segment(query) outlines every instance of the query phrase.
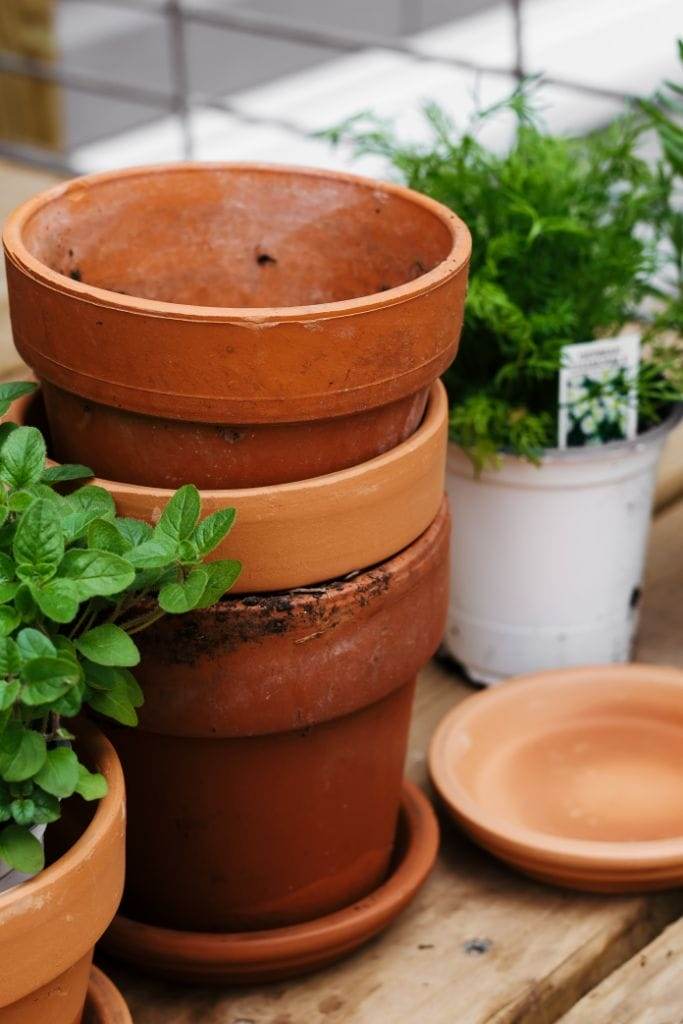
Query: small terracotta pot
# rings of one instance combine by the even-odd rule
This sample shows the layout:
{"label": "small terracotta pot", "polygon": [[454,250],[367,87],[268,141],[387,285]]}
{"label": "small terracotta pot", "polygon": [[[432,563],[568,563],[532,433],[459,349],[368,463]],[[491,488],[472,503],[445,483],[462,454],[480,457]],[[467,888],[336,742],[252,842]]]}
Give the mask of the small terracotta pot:
{"label": "small terracotta pot", "polygon": [[138,636],[143,660],[136,673],[145,693],[139,729],[107,728],[122,761],[127,781],[129,816],[127,876],[123,913],[134,920],[182,930],[231,931],[275,928],[313,919],[345,907],[374,889],[385,876],[393,847],[415,677],[440,642],[447,607],[449,516],[445,502],[435,521],[417,541],[394,558],[351,579],[304,591],[228,599],[208,611],[167,618]]}
{"label": "small terracotta pot", "polygon": [[450,811],[479,844],[531,877],[570,888],[600,892],[635,892],[683,885],[683,669],[637,663],[556,670],[520,677],[467,699],[446,715],[433,736],[428,759],[433,782]]}
{"label": "small terracotta pot", "polygon": [[98,475],[145,485],[175,487],[190,480],[205,488],[265,485],[317,476],[366,461],[408,438],[421,418],[428,387],[454,359],[459,338],[471,242],[467,228],[449,209],[405,188],[338,172],[255,165],[187,163],[93,175],[56,186],[20,207],[7,222],[4,237],[15,346],[47,387],[46,400],[58,458],[90,464]]}
{"label": "small terracotta pot", "polygon": [[89,723],[78,724],[79,753],[87,765],[104,773],[110,787],[107,795],[97,806],[89,823],[83,828],[82,815],[93,812],[91,806],[82,804],[77,796],[63,805],[63,820],[47,829],[47,841],[54,843],[67,836],[68,849],[36,877],[0,896],[0,1024],[36,1024],[36,1020],[57,1024],[78,1024],[82,1016],[90,979],[93,947],[113,919],[121,897],[124,871],[124,790],[121,766],[109,742]]}
{"label": "small terracotta pot", "polygon": [[[233,531],[211,556],[215,558],[238,558],[244,566],[233,592],[246,593],[289,589],[339,577],[385,560],[411,544],[431,524],[443,500],[448,411],[445,389],[438,381],[432,387],[425,418],[413,436],[393,450],[356,467],[302,482],[241,490],[201,491],[202,515],[233,505],[238,513]],[[156,522],[172,492],[98,479],[93,481],[112,493],[119,514]],[[39,398],[30,397],[17,400],[6,417],[20,423],[32,423],[46,429]]]}
{"label": "small terracotta pot", "polygon": [[93,967],[91,972],[85,1009],[82,1024],[133,1024],[130,1014],[124,999],[116,987],[102,971]]}
{"label": "small terracotta pot", "polygon": [[263,983],[290,977],[321,968],[348,954],[386,928],[407,906],[426,879],[436,859],[439,843],[439,830],[435,814],[425,794],[413,784],[404,781],[395,850],[387,878],[369,895],[339,911],[306,923],[266,931],[225,934],[183,932],[142,924],[118,915],[101,943],[107,953],[138,965],[144,965],[145,970],[177,981],[214,985]]}

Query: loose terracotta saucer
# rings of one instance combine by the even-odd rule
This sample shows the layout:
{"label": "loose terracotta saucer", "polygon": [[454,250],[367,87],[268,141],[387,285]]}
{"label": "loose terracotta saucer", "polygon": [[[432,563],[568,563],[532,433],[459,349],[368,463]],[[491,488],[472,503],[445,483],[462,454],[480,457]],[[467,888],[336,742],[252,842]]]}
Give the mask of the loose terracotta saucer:
{"label": "loose terracotta saucer", "polygon": [[432,738],[429,765],[434,785],[454,817],[480,845],[530,876],[559,885],[588,891],[627,892],[668,888],[683,884],[683,670],[659,666],[624,664],[546,672],[518,678],[467,699],[445,716]]}
{"label": "loose terracotta saucer", "polygon": [[427,877],[435,861],[439,842],[438,824],[430,804],[423,792],[411,783],[404,782],[394,865],[386,881],[367,897],[342,910],[306,923],[272,930],[225,934],[175,931],[136,922],[119,915],[100,944],[108,954],[136,964],[140,969],[180,981],[209,984],[244,984],[272,981],[316,970],[346,955],[379,933],[407,906]]}
{"label": "loose terracotta saucer", "polygon": [[83,1024],[133,1024],[128,1008],[122,996],[116,987],[102,971],[93,966],[91,972],[83,1019]]}

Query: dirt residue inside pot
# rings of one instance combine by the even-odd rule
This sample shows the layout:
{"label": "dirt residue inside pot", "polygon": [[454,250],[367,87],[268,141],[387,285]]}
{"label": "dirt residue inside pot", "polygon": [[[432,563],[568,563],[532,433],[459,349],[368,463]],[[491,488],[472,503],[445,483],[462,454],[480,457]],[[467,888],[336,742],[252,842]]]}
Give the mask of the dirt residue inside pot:
{"label": "dirt residue inside pot", "polygon": [[245,597],[227,598],[212,608],[203,611],[165,619],[139,637],[141,649],[150,655],[172,664],[193,664],[201,658],[216,658],[245,644],[260,644],[273,637],[289,634],[293,643],[309,642],[349,620],[387,592],[391,586],[392,574],[383,566],[349,578],[336,580],[314,587],[285,592],[249,595]]}

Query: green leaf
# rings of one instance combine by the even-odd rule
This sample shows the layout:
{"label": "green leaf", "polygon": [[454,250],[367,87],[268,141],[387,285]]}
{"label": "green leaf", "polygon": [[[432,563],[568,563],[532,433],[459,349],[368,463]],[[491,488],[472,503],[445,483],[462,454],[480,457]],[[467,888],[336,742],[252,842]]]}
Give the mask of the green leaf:
{"label": "green leaf", "polygon": [[55,578],[41,586],[32,588],[31,593],[43,614],[54,621],[63,624],[73,621],[77,613],[79,605],[79,592],[74,582],[68,579]]}
{"label": "green leaf", "polygon": [[24,395],[34,392],[37,388],[37,383],[13,381],[9,382],[0,383],[0,416],[7,412],[11,404],[18,398]]}
{"label": "green leaf", "polygon": [[73,549],[67,551],[59,567],[59,578],[69,580],[73,583],[78,600],[85,600],[94,596],[106,596],[118,593],[128,587],[135,578],[135,572],[131,564],[119,556],[109,552],[96,549],[81,550]]}
{"label": "green leaf", "polygon": [[17,871],[33,875],[42,870],[44,866],[44,853],[41,843],[26,827],[12,824],[0,830],[0,858]]}
{"label": "green leaf", "polygon": [[47,751],[44,738],[40,733],[26,728],[16,721],[10,721],[0,737],[0,775],[6,782],[19,781],[30,778],[39,771],[46,759]]}
{"label": "green leaf", "polygon": [[87,528],[87,543],[89,548],[99,549],[112,553],[122,555],[128,550],[129,546],[116,527],[114,523],[105,519],[98,518],[92,521]]}
{"label": "green leaf", "polygon": [[60,657],[41,656],[26,662],[22,668],[22,679],[25,685],[22,690],[21,697],[23,704],[30,706],[35,706],[48,703],[59,698],[72,686],[78,683],[81,678],[81,671],[78,665],[68,658]]}
{"label": "green leaf", "polygon": [[0,480],[14,488],[20,488],[40,480],[44,469],[46,454],[45,442],[41,433],[36,427],[21,426],[9,434],[0,450]]}
{"label": "green leaf", "polygon": [[10,808],[13,819],[19,825],[32,825],[34,822],[35,806],[33,799],[26,797],[18,797],[11,802]]}
{"label": "green leaf", "polygon": [[14,607],[3,605],[0,608],[0,637],[5,637],[10,635],[19,625],[21,620],[18,612]]}
{"label": "green leaf", "polygon": [[152,537],[153,533],[152,527],[147,523],[136,519],[123,517],[119,518],[117,517],[114,524],[118,531],[126,542],[128,547],[137,547]]}
{"label": "green leaf", "polygon": [[13,552],[17,563],[35,568],[39,566],[45,567],[40,575],[47,575],[55,571],[64,555],[64,537],[58,512],[52,504],[44,500],[36,500],[23,515],[18,525],[13,542]]}
{"label": "green leaf", "polygon": [[12,558],[3,553],[0,553],[0,604],[1,604],[13,599],[19,588],[19,584],[15,579],[15,564]]}
{"label": "green leaf", "polygon": [[35,805],[34,818],[35,824],[46,824],[58,820],[61,814],[59,802],[57,798],[35,787],[32,795],[32,799]]}
{"label": "green leaf", "polygon": [[236,516],[236,510],[232,508],[224,508],[213,513],[201,521],[194,531],[193,538],[197,546],[200,555],[206,555],[214,550],[231,530]]}
{"label": "green leaf", "polygon": [[108,793],[108,786],[106,780],[102,774],[98,773],[92,773],[83,765],[79,763],[79,777],[76,790],[83,799],[90,801],[102,799]]}
{"label": "green leaf", "polygon": [[159,538],[143,542],[138,546],[126,552],[126,559],[135,567],[139,569],[149,569],[164,568],[175,562],[177,555],[177,545],[168,538]]}
{"label": "green leaf", "polygon": [[198,605],[209,579],[206,567],[202,566],[190,572],[185,581],[168,583],[161,588],[159,595],[159,604],[162,609],[170,613],[179,614],[189,611]]}
{"label": "green leaf", "polygon": [[0,676],[5,678],[18,672],[21,665],[21,657],[19,649],[15,641],[6,637],[0,638]]}
{"label": "green leaf", "polygon": [[5,711],[13,706],[20,691],[21,685],[17,679],[11,682],[4,680],[0,682],[0,711]]}
{"label": "green leaf", "polygon": [[26,660],[42,656],[55,656],[57,652],[55,647],[51,640],[43,633],[39,630],[28,627],[23,629],[17,634],[16,643],[21,656]]}
{"label": "green leaf", "polygon": [[91,693],[88,700],[89,706],[96,711],[124,725],[133,726],[138,725],[138,717],[133,704],[125,678],[119,677],[114,680],[112,688],[107,690],[96,690]]}
{"label": "green leaf", "polygon": [[233,585],[239,576],[242,568],[241,563],[235,560],[220,560],[209,563],[204,567],[208,575],[208,580],[200,601],[195,607],[199,609],[206,609],[216,604]]}
{"label": "green leaf", "polygon": [[77,787],[79,779],[79,765],[77,757],[73,750],[65,746],[61,746],[48,750],[45,762],[40,770],[35,776],[34,781],[48,793],[58,798],[66,798],[72,795]]}
{"label": "green leaf", "polygon": [[80,713],[86,690],[86,684],[82,681],[73,686],[61,697],[56,700],[51,702],[50,709],[56,713],[67,718],[72,718]]}
{"label": "green leaf", "polygon": [[86,485],[66,497],[67,506],[71,510],[63,519],[62,523],[65,534],[69,539],[77,539],[84,535],[90,523],[99,518],[113,520],[115,516],[115,505],[111,494],[103,488],[95,485]]}
{"label": "green leaf", "polygon": [[118,694],[126,694],[134,708],[140,707],[144,702],[144,697],[141,689],[135,678],[129,670],[125,668],[110,666],[104,666],[86,661],[84,666],[89,687],[95,690],[109,692],[114,691]]}
{"label": "green leaf", "polygon": [[55,483],[93,477],[93,471],[84,465],[76,464],[65,464],[49,467],[44,470],[41,478],[42,482],[53,484]]}
{"label": "green leaf", "polygon": [[189,484],[179,488],[165,506],[159,521],[154,530],[154,538],[165,537],[176,543],[189,538],[192,534],[199,518],[201,505],[200,496],[197,488]]}
{"label": "green leaf", "polygon": [[118,626],[112,623],[106,623],[90,630],[75,640],[75,646],[84,656],[94,663],[105,666],[116,666],[129,667],[137,665],[140,660],[140,654],[134,642],[128,634]]}

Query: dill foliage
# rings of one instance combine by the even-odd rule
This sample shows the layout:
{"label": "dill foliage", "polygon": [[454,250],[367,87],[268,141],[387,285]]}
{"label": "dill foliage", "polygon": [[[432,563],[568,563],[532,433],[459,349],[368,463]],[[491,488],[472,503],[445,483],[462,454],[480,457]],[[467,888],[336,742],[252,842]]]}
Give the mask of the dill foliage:
{"label": "dill foliage", "polygon": [[[451,405],[451,435],[480,467],[495,464],[497,453],[506,450],[536,462],[544,448],[556,446],[559,372],[563,345],[612,336],[633,320],[647,318],[638,387],[640,431],[657,423],[683,394],[683,350],[670,336],[683,325],[683,214],[676,199],[683,172],[683,87],[669,81],[652,100],[638,102],[608,127],[578,138],[553,136],[544,130],[535,111],[539,82],[531,80],[521,84],[505,102],[478,112],[463,132],[434,104],[424,108],[432,132],[427,146],[401,143],[390,125],[365,113],[324,134],[333,141],[350,141],[356,154],[378,154],[388,159],[407,185],[449,206],[465,220],[474,236],[470,280],[459,357],[445,377]],[[510,150],[499,154],[487,149],[477,137],[483,123],[504,111],[515,114],[515,136]],[[639,155],[644,133],[655,132],[657,159],[648,163]]]}

